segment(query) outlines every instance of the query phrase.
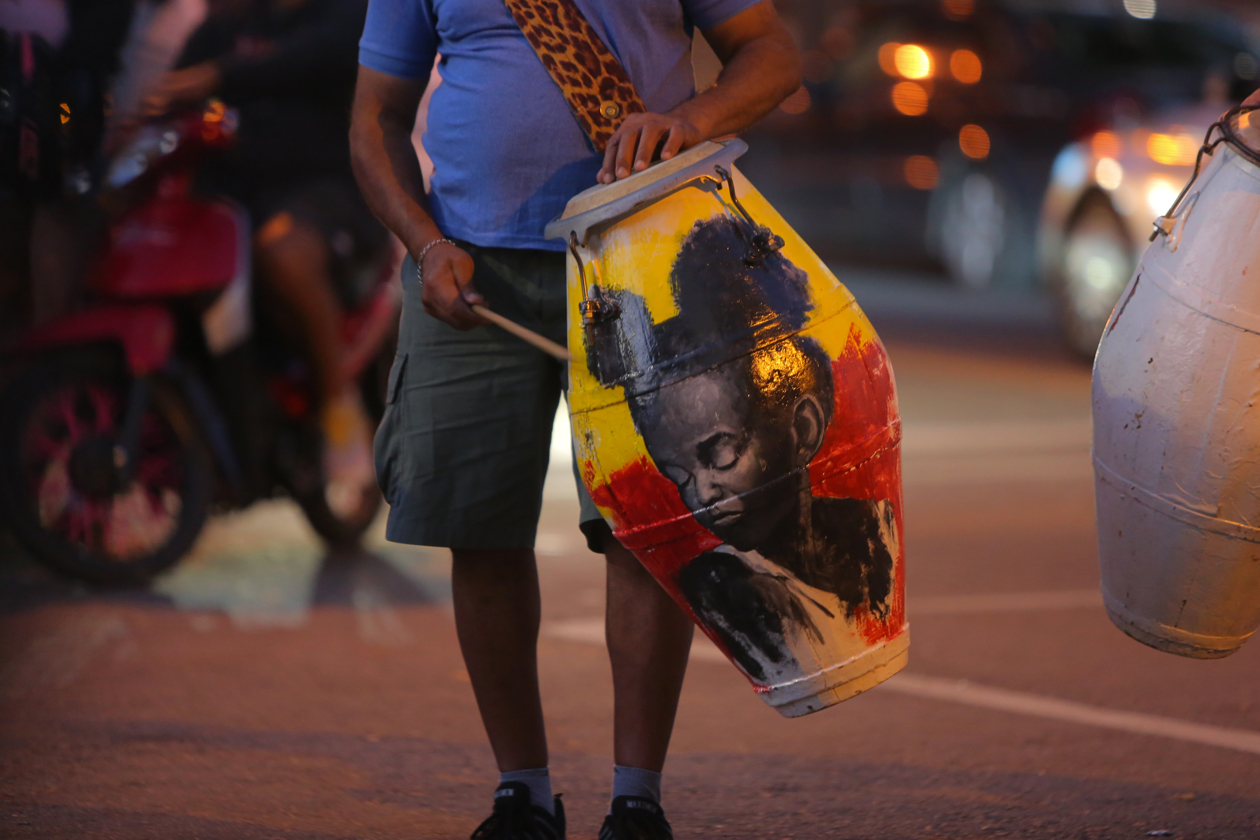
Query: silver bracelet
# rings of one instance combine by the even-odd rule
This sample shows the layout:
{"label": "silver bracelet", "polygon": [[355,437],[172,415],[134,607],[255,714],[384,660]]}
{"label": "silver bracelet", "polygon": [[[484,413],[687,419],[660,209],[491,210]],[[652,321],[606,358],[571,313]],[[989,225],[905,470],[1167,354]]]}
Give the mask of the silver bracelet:
{"label": "silver bracelet", "polygon": [[416,278],[418,283],[423,283],[423,262],[427,254],[434,246],[445,243],[447,244],[456,245],[455,241],[444,237],[433,240],[425,245],[415,258],[416,268]]}

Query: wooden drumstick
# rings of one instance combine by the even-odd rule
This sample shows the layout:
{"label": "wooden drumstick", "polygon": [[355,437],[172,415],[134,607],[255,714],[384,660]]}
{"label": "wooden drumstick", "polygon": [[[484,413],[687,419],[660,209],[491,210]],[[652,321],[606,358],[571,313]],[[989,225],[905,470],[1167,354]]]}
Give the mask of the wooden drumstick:
{"label": "wooden drumstick", "polygon": [[472,304],[470,309],[506,331],[520,338],[535,347],[561,361],[572,362],[572,356],[565,348],[547,338],[516,323],[498,314],[479,304]]}

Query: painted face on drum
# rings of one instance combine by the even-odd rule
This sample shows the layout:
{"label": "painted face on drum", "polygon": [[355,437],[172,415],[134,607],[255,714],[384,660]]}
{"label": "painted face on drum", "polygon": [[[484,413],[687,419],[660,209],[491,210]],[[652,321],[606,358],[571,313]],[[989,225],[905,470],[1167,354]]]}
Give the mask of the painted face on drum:
{"label": "painted face on drum", "polygon": [[795,404],[756,410],[737,366],[697,375],[660,390],[642,431],[649,451],[659,470],[678,486],[682,498],[697,520],[722,540],[740,550],[754,550],[768,540],[775,530],[799,508],[802,492],[809,493],[806,466],[819,447],[824,427],[820,405],[813,395],[802,396]]}

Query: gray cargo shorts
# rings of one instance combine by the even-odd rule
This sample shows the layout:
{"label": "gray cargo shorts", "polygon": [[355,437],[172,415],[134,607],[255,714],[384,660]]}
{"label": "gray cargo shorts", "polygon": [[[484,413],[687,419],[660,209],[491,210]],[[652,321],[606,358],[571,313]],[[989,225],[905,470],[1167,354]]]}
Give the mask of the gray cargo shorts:
{"label": "gray cargo shorts", "polygon": [[[493,325],[461,332],[424,312],[413,260],[408,256],[401,269],[404,298],[398,349],[388,380],[387,405],[375,439],[375,465],[380,486],[390,507],[385,537],[392,542],[465,549],[499,549],[534,546],[550,452],[550,441],[557,404],[568,383],[565,365]],[[567,338],[565,256],[563,252],[474,246],[460,241],[475,263],[473,283],[491,309],[564,345]],[[607,528],[574,469],[581,509],[579,524],[592,551],[601,551]]]}

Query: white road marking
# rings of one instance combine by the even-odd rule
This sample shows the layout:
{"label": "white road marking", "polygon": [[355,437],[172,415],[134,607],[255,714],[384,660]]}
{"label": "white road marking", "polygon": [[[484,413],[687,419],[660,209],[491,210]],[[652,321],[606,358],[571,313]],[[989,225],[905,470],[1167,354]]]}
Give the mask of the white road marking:
{"label": "white road marking", "polygon": [[112,649],[114,660],[119,661],[134,657],[137,647],[135,640],[122,617],[116,614],[75,617],[59,626],[53,632],[36,637],[26,648],[0,669],[0,698],[11,700],[21,699],[31,693],[49,689],[62,689],[74,684],[99,652]]}
{"label": "white road marking", "polygon": [[979,685],[967,681],[902,672],[883,684],[882,688],[902,694],[923,698],[949,701],[982,708],[1191,742],[1260,755],[1260,732],[1201,724],[1156,715],[1111,709],[1023,692]]}
{"label": "white road marking", "polygon": [[907,609],[911,619],[920,616],[951,615],[998,612],[1019,612],[1083,608],[1101,608],[1103,603],[1100,589],[1090,589],[1030,592],[996,593],[972,595],[932,596],[909,597]]}
{"label": "white road marking", "polygon": [[[1260,732],[1201,724],[1156,715],[1112,709],[1024,692],[979,685],[968,681],[902,672],[881,685],[878,689],[924,699],[940,700],[1011,713],[1190,742],[1260,755]],[[543,636],[577,643],[604,645],[603,618],[582,618],[544,623],[542,630]],[[692,647],[691,658],[696,661],[725,662],[726,658],[707,638],[697,635]]]}
{"label": "white road marking", "polygon": [[416,640],[415,636],[407,627],[398,612],[389,606],[384,593],[369,587],[355,587],[351,594],[351,601],[354,607],[360,638],[366,642],[386,647],[400,647],[414,644]]}
{"label": "white road marking", "polygon": [[991,455],[1001,453],[1030,453],[1090,449],[1093,424],[1088,418],[1045,421],[952,422],[930,423],[905,422],[903,429],[903,452],[910,457],[973,455]]}

